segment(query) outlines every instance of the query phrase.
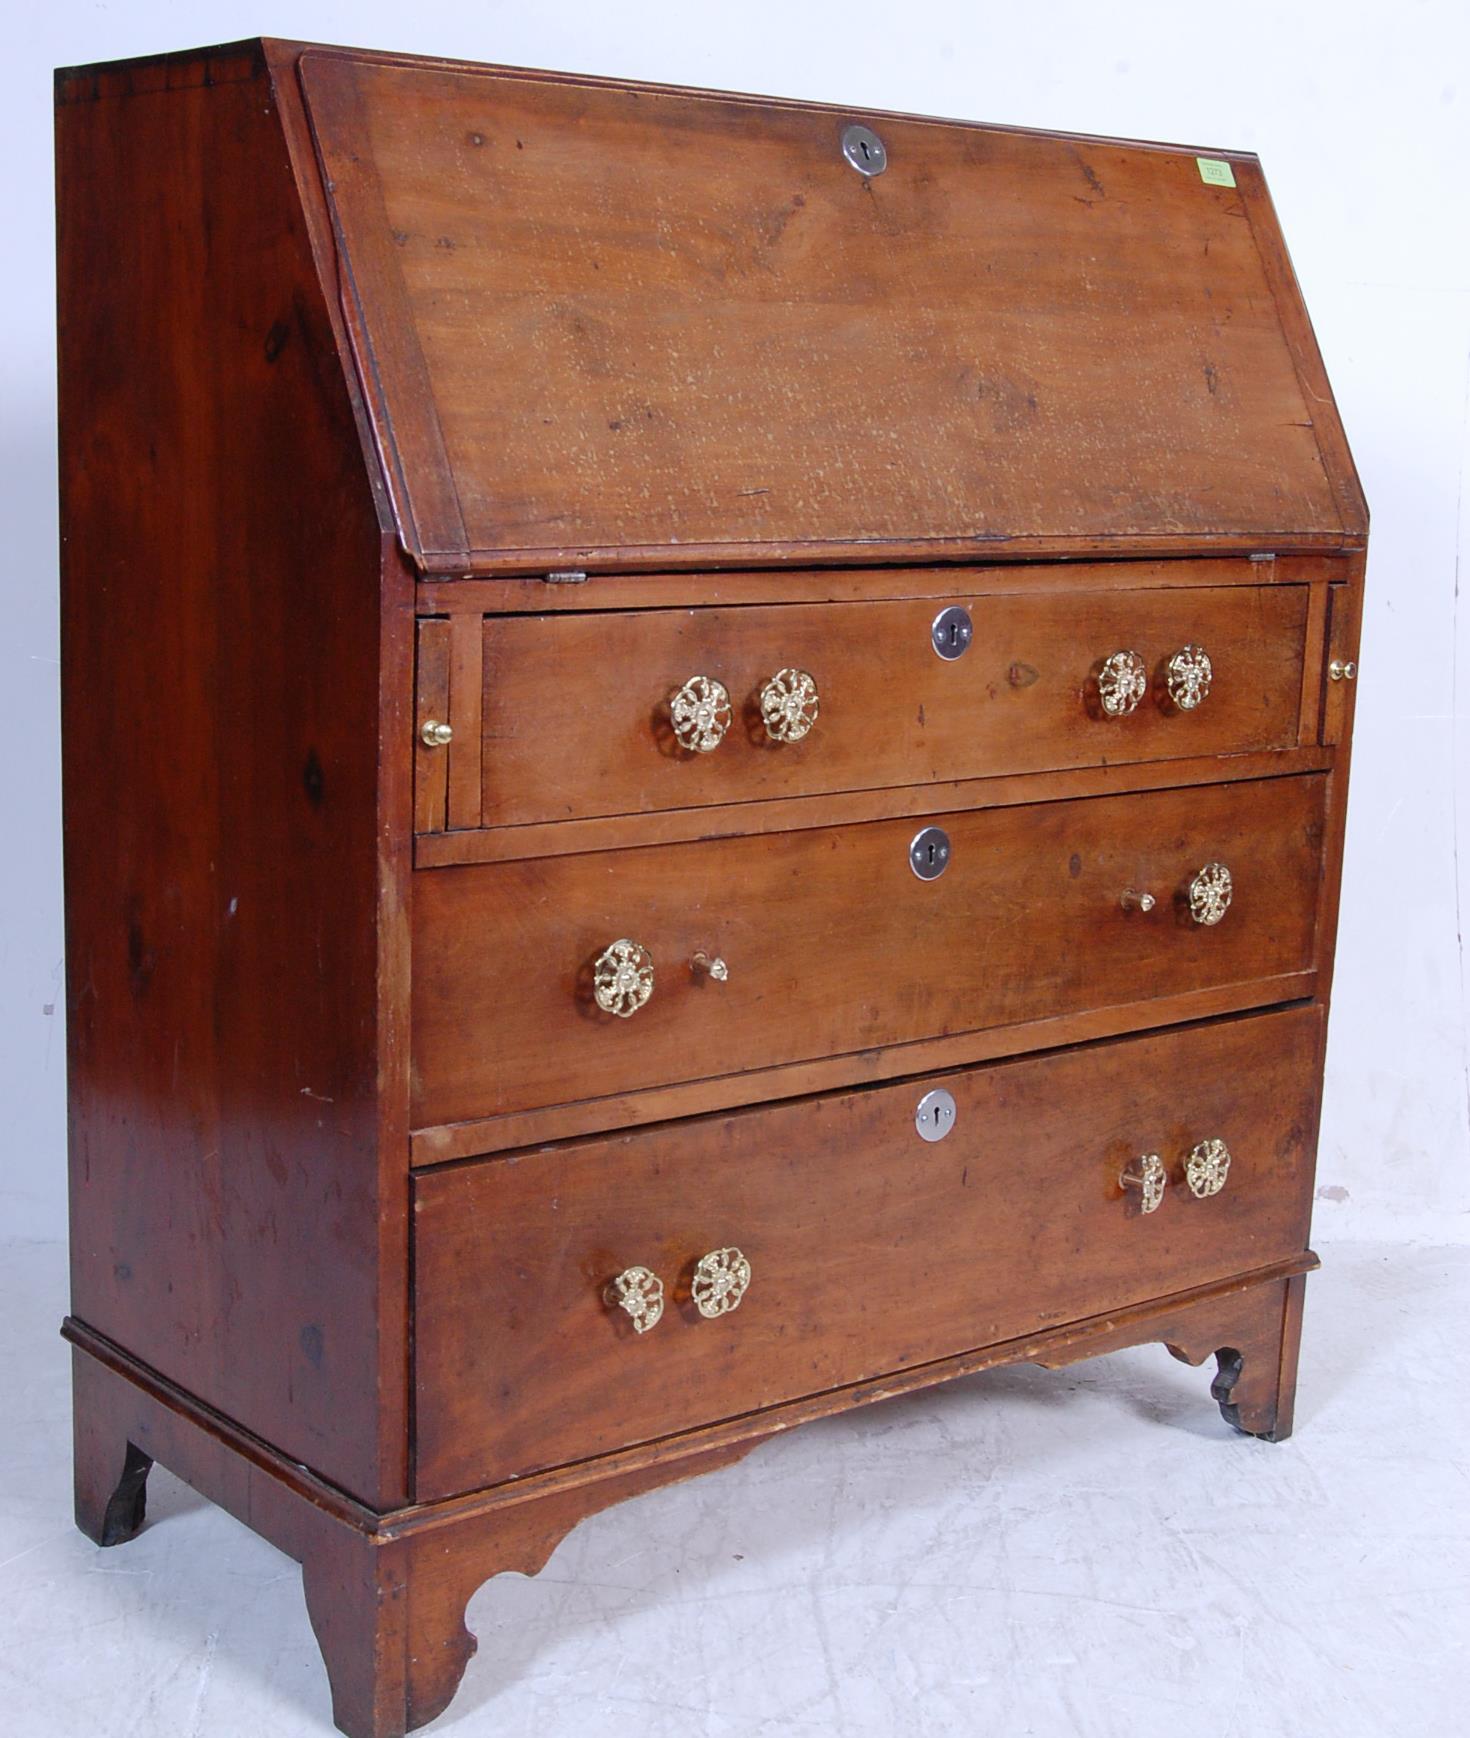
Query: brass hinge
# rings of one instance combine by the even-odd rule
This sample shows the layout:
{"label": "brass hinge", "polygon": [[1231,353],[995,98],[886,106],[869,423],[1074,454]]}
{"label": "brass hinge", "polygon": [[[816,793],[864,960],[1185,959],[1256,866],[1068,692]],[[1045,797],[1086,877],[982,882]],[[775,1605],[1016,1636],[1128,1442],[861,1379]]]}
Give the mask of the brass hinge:
{"label": "brass hinge", "polygon": [[547,584],[581,584],[587,581],[588,576],[586,570],[554,570],[545,574],[544,579]]}

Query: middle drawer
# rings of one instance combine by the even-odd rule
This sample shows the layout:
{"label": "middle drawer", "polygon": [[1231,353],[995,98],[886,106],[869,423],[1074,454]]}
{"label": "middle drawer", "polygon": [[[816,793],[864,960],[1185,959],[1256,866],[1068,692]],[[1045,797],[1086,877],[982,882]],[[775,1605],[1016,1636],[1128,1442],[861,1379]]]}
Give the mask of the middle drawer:
{"label": "middle drawer", "polygon": [[916,876],[909,857],[919,821],[905,820],[418,872],[413,897],[413,1124],[420,1129],[882,1047],[1306,972],[1313,963],[1325,779],[1308,775],[933,816],[948,841],[947,867],[932,881]]}

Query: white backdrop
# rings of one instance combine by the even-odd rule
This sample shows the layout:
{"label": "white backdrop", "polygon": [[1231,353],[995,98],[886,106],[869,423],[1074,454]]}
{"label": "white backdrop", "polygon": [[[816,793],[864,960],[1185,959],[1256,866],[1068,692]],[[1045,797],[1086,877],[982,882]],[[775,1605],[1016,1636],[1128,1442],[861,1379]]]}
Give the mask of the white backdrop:
{"label": "white backdrop", "polygon": [[32,1239],[61,1236],[64,1224],[64,1065],[58,732],[50,69],[263,33],[1028,125],[1255,150],[1262,156],[1374,515],[1354,784],[1320,1173],[1319,1234],[1461,1237],[1470,1225],[1470,1069],[1463,934],[1470,911],[1470,598],[1458,595],[1465,538],[1470,352],[1470,12],[1464,0],[1182,2],[1178,0],[1060,0],[1028,6],[934,0],[743,0],[736,6],[689,0],[419,0],[414,4],[191,0],[18,4],[6,28],[11,68],[0,124],[0,161],[5,164],[0,480],[7,562],[0,655],[0,809],[11,841],[0,862],[0,1231]]}

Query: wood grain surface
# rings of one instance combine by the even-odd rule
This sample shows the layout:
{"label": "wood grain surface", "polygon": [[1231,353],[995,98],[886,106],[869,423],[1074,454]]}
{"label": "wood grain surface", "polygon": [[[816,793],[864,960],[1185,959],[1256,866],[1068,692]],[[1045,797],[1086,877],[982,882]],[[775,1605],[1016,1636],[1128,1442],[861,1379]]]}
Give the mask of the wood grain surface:
{"label": "wood grain surface", "polygon": [[493,578],[420,574],[417,605],[422,614],[542,614],[672,607],[699,608],[745,604],[867,602],[915,598],[947,599],[961,589],[983,598],[1048,590],[1074,593],[1114,590],[1132,591],[1207,586],[1315,585],[1347,582],[1349,558],[1341,555],[1279,555],[1268,550],[1242,556],[1213,554],[1205,558],[1054,559],[921,562],[906,566],[817,566],[768,570],[732,568],[589,574],[579,583],[553,581],[544,575],[503,574]]}
{"label": "wood grain surface", "polygon": [[[937,881],[919,881],[907,858],[917,820],[418,873],[414,901],[414,1128],[888,1045],[1301,971],[1311,966],[1322,838],[1324,780],[1311,776],[927,817],[950,834],[953,858]],[[593,961],[616,939],[629,938],[652,953],[656,986],[648,1004],[626,1020],[598,1010],[590,996]],[[1237,889],[1229,914],[1213,929],[1192,922],[1185,903],[1187,885],[1202,864],[1228,863]],[[699,949],[728,962],[728,982],[712,982],[689,966]],[[1128,890],[1154,894],[1153,912],[1124,909]]]}
{"label": "wood grain surface", "polygon": [[417,833],[443,833],[447,824],[447,805],[449,756],[445,747],[425,742],[422,732],[429,723],[442,725],[450,723],[451,629],[448,620],[429,618],[417,622],[414,737],[414,825]]}
{"label": "wood grain surface", "polygon": [[[489,618],[484,626],[483,825],[515,825],[1076,767],[1261,751],[1297,743],[1308,599],[1306,586],[976,597],[959,590],[948,599]],[[682,747],[672,725],[669,701],[695,674],[718,680],[730,695],[730,725],[718,747],[706,753]],[[809,673],[820,695],[817,722],[797,743],[773,741],[761,722],[760,690],[777,672],[790,666]],[[1130,716],[1110,718],[1099,705],[1096,678],[1103,660],[1119,650],[1137,651],[1150,671],[1151,691]],[[1204,648],[1215,675],[1206,701],[1181,712],[1169,699],[1163,667],[1186,644]],[[934,649],[930,627],[945,607],[965,609],[974,635],[963,656],[946,661]]]}
{"label": "wood grain surface", "polygon": [[421,868],[549,857],[734,836],[753,836],[888,818],[1059,800],[1067,798],[1240,781],[1332,770],[1338,757],[1330,746],[1156,761],[1110,763],[1044,773],[1020,774],[784,798],[774,798],[613,816],[422,834],[414,840],[415,863]]}
{"label": "wood grain surface", "polygon": [[[598,1453],[1110,1309],[1285,1258],[1305,1246],[1314,1153],[1319,1013],[1307,1007],[886,1087],[700,1120],[423,1175],[414,1186],[417,1492],[431,1498]],[[691,1269],[701,1255],[736,1245],[752,1264],[751,1287],[736,1311],[711,1321],[690,1302]],[[634,1263],[658,1273],[668,1295],[663,1320],[642,1336],[602,1296],[606,1283]],[[1225,1139],[1233,1160],[1222,1192],[1200,1201],[1182,1184],[1183,1161],[1197,1141]],[[1131,1160],[1156,1151],[1171,1177],[1162,1207],[1145,1216],[1118,1179]],[[941,1142],[921,1141],[913,1124],[919,1094],[940,1084],[956,1098],[956,1124]]]}
{"label": "wood grain surface", "polygon": [[[379,969],[389,987],[399,924],[382,914],[383,887],[406,867],[412,616],[403,615],[397,652],[380,616],[383,546],[343,375],[304,236],[260,52],[249,49],[172,66],[164,90],[124,75],[61,82],[58,112],[63,714],[73,1309],[201,1399],[369,1501],[401,1496],[406,1454],[405,1294],[407,1216],[402,1150],[378,1142],[384,1111],[403,1139],[402,1105],[378,1090],[399,1078],[395,1030],[379,1018]],[[396,746],[380,770],[379,728]],[[380,798],[391,842],[379,851]]]}
{"label": "wood grain surface", "polygon": [[1313,429],[1332,403],[1308,403],[1256,234],[1275,225],[1262,195],[1252,216],[1240,189],[1206,186],[1191,152],[894,117],[882,120],[889,168],[867,179],[842,158],[840,114],[808,107],[309,52],[299,66],[338,228],[383,438],[402,478],[404,542],[429,568],[744,560],[1018,547],[1040,538],[1089,548],[1125,542],[1350,537]]}

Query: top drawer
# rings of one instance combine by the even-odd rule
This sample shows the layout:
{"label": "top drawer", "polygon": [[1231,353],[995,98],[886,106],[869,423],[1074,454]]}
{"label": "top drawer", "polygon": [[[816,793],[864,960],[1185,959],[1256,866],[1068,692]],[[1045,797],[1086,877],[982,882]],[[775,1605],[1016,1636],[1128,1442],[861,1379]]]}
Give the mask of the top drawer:
{"label": "top drawer", "polygon": [[[1296,744],[1308,614],[1305,584],[1106,589],[876,601],[491,617],[483,625],[481,822],[495,826],[608,816],[1040,771],[1275,749]],[[1208,659],[1208,689],[1170,680],[1170,660],[1192,647]],[[1105,664],[1116,653],[1135,675],[1133,686],[1110,692]],[[935,625],[950,610],[939,636],[953,657],[939,655]]]}

